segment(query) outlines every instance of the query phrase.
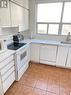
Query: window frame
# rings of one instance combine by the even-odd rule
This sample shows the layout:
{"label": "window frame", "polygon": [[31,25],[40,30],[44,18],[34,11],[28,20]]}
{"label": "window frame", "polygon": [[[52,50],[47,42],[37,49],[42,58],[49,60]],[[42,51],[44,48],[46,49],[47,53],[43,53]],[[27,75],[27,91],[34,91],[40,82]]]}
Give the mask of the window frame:
{"label": "window frame", "polygon": [[[36,34],[43,35],[54,35],[61,36],[65,36],[67,35],[62,35],[62,26],[66,24],[67,25],[71,25],[71,23],[62,22],[63,18],[64,11],[64,7],[66,2],[71,2],[71,1],[62,1],[61,3],[64,3],[62,4],[62,8],[61,15],[60,22],[56,23],[58,22],[37,22],[37,8],[38,4],[39,4],[41,3],[36,4]],[[49,26],[49,24],[59,24],[58,33],[59,34],[48,34]],[[38,24],[47,24],[48,28],[47,29],[47,33],[46,34],[42,33],[38,33]],[[60,2],[47,2],[50,3],[58,3]]]}

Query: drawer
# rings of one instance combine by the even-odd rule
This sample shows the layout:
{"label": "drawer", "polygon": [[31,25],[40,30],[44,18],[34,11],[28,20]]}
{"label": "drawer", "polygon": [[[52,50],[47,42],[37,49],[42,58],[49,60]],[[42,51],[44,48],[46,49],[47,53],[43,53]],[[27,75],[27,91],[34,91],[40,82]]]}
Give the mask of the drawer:
{"label": "drawer", "polygon": [[22,67],[18,72],[18,79],[16,80],[19,80],[27,69],[28,67],[28,63],[26,61],[26,64],[22,66]]}
{"label": "drawer", "polygon": [[4,95],[3,92],[2,85],[1,74],[0,76],[0,95]]}
{"label": "drawer", "polygon": [[3,82],[3,87],[4,93],[5,93],[15,80],[15,72],[13,72],[8,78],[7,80]]}
{"label": "drawer", "polygon": [[1,73],[2,77],[6,72],[7,74],[8,70],[12,69],[10,68],[14,66],[14,61],[13,61],[11,62],[7,65],[7,66],[2,69],[1,68]]}
{"label": "drawer", "polygon": [[0,69],[1,69],[13,60],[14,60],[14,56],[12,55],[5,60],[0,63]]}
{"label": "drawer", "polygon": [[2,82],[4,82],[14,71],[15,73],[15,67],[13,66],[7,73],[2,76]]}
{"label": "drawer", "polygon": [[51,65],[55,66],[56,62],[50,62],[46,60],[40,60],[40,63],[43,64]]}

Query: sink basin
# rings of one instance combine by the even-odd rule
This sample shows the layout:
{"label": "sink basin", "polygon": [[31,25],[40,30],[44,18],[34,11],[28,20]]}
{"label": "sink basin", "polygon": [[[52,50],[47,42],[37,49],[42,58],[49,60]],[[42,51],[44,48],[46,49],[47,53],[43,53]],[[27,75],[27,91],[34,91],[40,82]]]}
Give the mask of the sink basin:
{"label": "sink basin", "polygon": [[71,44],[71,42],[65,41],[61,41],[62,44]]}

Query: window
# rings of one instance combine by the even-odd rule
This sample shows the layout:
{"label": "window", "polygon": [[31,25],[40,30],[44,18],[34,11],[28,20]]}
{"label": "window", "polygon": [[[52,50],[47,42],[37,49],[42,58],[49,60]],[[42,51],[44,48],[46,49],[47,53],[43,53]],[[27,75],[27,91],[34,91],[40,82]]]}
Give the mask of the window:
{"label": "window", "polygon": [[62,28],[62,35],[67,35],[69,31],[71,34],[71,25],[63,25]]}
{"label": "window", "polygon": [[45,34],[60,35],[67,35],[68,31],[69,33],[71,29],[71,14],[69,10],[71,10],[71,2],[58,2],[56,3],[47,3],[37,4],[37,33],[41,34]]}
{"label": "window", "polygon": [[38,26],[38,33],[42,34],[46,34],[47,32],[47,24],[38,24],[37,28]]}
{"label": "window", "polygon": [[50,3],[48,4],[38,4],[37,8],[38,6],[37,17],[37,22],[60,22],[61,13],[62,7],[62,3]]}
{"label": "window", "polygon": [[63,22],[70,23],[71,23],[71,12],[68,10],[71,10],[71,2],[67,2],[66,4],[65,2],[64,11],[63,18]]}
{"label": "window", "polygon": [[49,29],[48,34],[56,34],[54,35],[58,34],[58,30],[59,26],[58,24],[49,24]]}

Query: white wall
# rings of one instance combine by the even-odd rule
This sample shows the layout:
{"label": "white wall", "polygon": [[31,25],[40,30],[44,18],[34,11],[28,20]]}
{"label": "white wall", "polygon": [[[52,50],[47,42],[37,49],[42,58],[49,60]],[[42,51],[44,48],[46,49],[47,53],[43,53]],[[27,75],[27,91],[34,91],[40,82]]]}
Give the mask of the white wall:
{"label": "white wall", "polygon": [[66,38],[66,36],[62,36],[48,35],[40,35],[36,34],[36,8],[35,4],[37,3],[50,2],[54,2],[59,1],[57,2],[64,1],[71,1],[71,0],[30,0],[29,4],[30,10],[30,27],[31,37],[33,38],[42,39],[46,39],[59,40],[65,40]]}

